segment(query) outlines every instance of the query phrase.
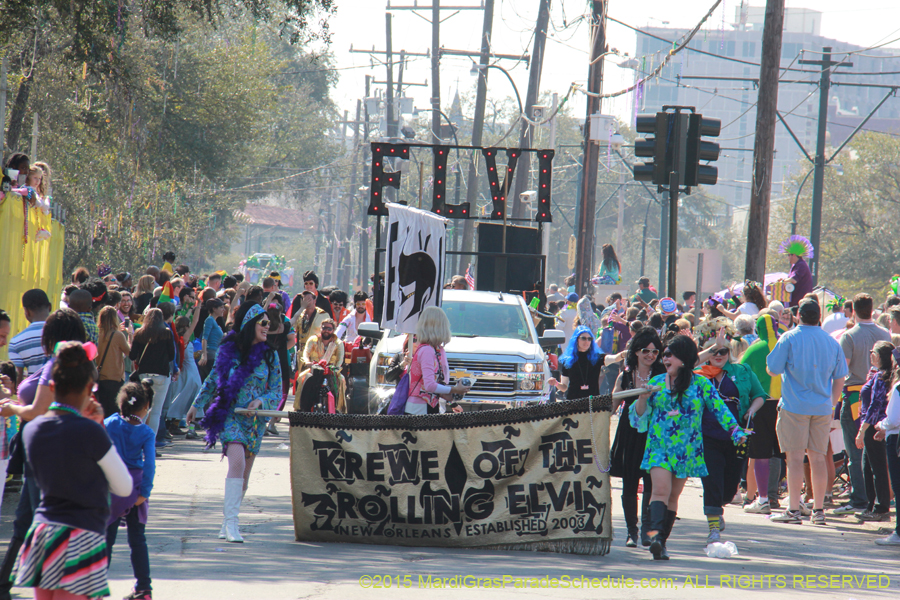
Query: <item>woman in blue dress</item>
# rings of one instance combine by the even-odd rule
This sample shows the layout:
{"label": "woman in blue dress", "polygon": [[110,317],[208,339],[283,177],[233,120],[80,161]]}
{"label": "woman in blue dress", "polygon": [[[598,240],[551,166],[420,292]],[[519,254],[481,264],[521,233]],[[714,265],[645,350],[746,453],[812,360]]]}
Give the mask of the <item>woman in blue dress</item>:
{"label": "woman in blue dress", "polygon": [[223,453],[228,459],[228,472],[225,480],[224,519],[219,538],[238,543],[244,542],[239,532],[238,514],[254,460],[259,451],[267,421],[252,414],[236,414],[235,408],[274,410],[282,397],[282,385],[280,365],[276,352],[266,343],[270,321],[262,307],[255,303],[245,312],[238,329],[225,336],[219,348],[215,366],[205,382],[186,417],[189,424],[193,421],[199,408],[206,412],[201,424],[206,428],[207,447],[212,447],[219,438],[223,444]]}
{"label": "woman in blue dress", "polygon": [[699,358],[697,346],[690,337],[678,335],[671,340],[661,356],[667,374],[651,378],[649,385],[664,387],[661,391],[639,397],[632,405],[629,414],[632,425],[640,432],[647,432],[647,441],[641,468],[650,472],[652,483],[650,532],[651,540],[650,550],[655,560],[669,560],[665,544],[676,518],[678,501],[688,477],[702,477],[708,474],[704,459],[701,424],[704,408],[708,409],[727,432],[735,444],[741,444],[748,434],[741,428],[708,379],[692,372]]}

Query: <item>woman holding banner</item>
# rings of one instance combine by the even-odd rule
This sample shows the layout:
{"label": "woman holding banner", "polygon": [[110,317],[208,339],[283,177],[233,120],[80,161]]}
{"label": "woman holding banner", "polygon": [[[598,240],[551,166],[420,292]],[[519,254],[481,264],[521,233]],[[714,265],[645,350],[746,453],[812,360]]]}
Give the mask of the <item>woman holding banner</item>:
{"label": "woman holding banner", "polygon": [[651,378],[649,385],[664,387],[661,391],[640,396],[630,407],[629,416],[632,425],[640,432],[647,432],[647,441],[641,468],[651,473],[652,493],[650,504],[651,524],[648,533],[651,537],[650,551],[655,560],[669,560],[665,544],[675,522],[679,498],[688,477],[702,477],[708,474],[704,460],[701,424],[704,408],[708,409],[729,434],[733,443],[742,444],[747,436],[707,378],[692,372],[698,360],[698,349],[693,339],[684,335],[676,335],[661,355],[666,374]]}
{"label": "woman holding banner", "polygon": [[462,408],[452,402],[461,397],[471,389],[458,382],[454,386],[449,386],[449,367],[444,347],[451,339],[449,319],[440,307],[427,307],[421,313],[416,325],[416,347],[410,367],[409,395],[406,404],[405,413],[416,415],[434,414],[439,412],[439,397],[450,401],[453,412],[461,412]]}
{"label": "woman holding banner", "polygon": [[236,414],[235,408],[274,410],[282,398],[282,380],[279,360],[275,352],[266,342],[270,321],[260,304],[253,304],[242,318],[240,329],[228,333],[219,348],[215,365],[186,417],[189,424],[193,421],[199,408],[206,410],[202,423],[207,431],[206,440],[209,448],[220,438],[223,444],[223,453],[228,459],[228,470],[225,481],[224,506],[224,522],[218,538],[237,543],[244,542],[239,531],[238,515],[255,457],[259,452],[267,421],[252,414]]}

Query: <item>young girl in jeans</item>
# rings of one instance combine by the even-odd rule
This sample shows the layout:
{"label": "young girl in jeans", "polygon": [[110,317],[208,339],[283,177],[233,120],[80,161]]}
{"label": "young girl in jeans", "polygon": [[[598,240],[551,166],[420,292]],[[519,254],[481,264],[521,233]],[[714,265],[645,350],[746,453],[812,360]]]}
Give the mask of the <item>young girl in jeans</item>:
{"label": "young girl in jeans", "polygon": [[112,550],[123,515],[127,528],[132,566],[136,582],[134,591],[124,598],[128,600],[148,600],[152,598],[149,557],[145,533],[148,511],[148,501],[155,476],[155,436],[151,428],[143,423],[153,402],[153,390],[151,382],[145,379],[140,383],[126,383],[120,391],[117,400],[120,413],[108,417],[104,422],[109,436],[125,463],[133,479],[133,487],[126,496],[113,495],[111,501],[111,512],[106,533],[107,552],[111,561]]}
{"label": "young girl in jeans", "polygon": [[133,485],[125,465],[100,424],[82,416],[82,409],[89,401],[98,375],[92,359],[96,357],[96,349],[91,343],[85,347],[79,342],[63,342],[57,346],[51,377],[54,385],[54,400],[45,414],[34,419],[22,432],[25,452],[41,492],[41,499],[21,549],[15,569],[15,586],[34,587],[36,600],[87,598],[109,595],[107,580],[108,559],[104,534],[109,513],[108,493],[127,494]]}

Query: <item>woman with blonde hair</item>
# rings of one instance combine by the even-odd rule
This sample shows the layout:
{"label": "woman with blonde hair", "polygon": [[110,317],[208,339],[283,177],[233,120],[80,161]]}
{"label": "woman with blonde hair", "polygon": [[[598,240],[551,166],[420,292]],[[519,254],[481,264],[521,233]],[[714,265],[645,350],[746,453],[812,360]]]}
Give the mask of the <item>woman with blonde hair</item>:
{"label": "woman with blonde hair", "polygon": [[453,412],[461,412],[461,407],[453,404],[454,399],[459,399],[471,389],[458,382],[453,386],[449,386],[449,367],[444,348],[451,339],[449,319],[440,307],[427,307],[422,312],[417,323],[415,336],[416,346],[410,368],[409,394],[405,410],[406,414],[422,415],[439,413],[439,398],[449,400]]}
{"label": "woman with blonde hair", "polygon": [[99,376],[97,394],[97,400],[104,409],[104,419],[117,413],[118,409],[116,402],[119,390],[124,383],[125,373],[124,359],[130,352],[130,341],[133,331],[129,328],[124,328],[118,316],[117,309],[112,306],[106,306],[101,309],[98,319],[99,338],[98,343],[98,368]]}
{"label": "woman with blonde hair", "polygon": [[134,293],[134,312],[142,316],[145,309],[149,306],[153,296],[153,291],[157,286],[155,278],[151,275],[147,274],[140,277]]}

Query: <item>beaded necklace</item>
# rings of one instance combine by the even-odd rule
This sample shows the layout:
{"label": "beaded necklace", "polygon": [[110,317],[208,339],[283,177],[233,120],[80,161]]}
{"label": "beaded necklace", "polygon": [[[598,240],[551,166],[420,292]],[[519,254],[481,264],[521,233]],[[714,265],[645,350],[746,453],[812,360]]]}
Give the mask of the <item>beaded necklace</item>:
{"label": "beaded necklace", "polygon": [[70,405],[69,405],[55,401],[50,405],[48,410],[57,410],[67,412],[81,417],[81,411]]}

